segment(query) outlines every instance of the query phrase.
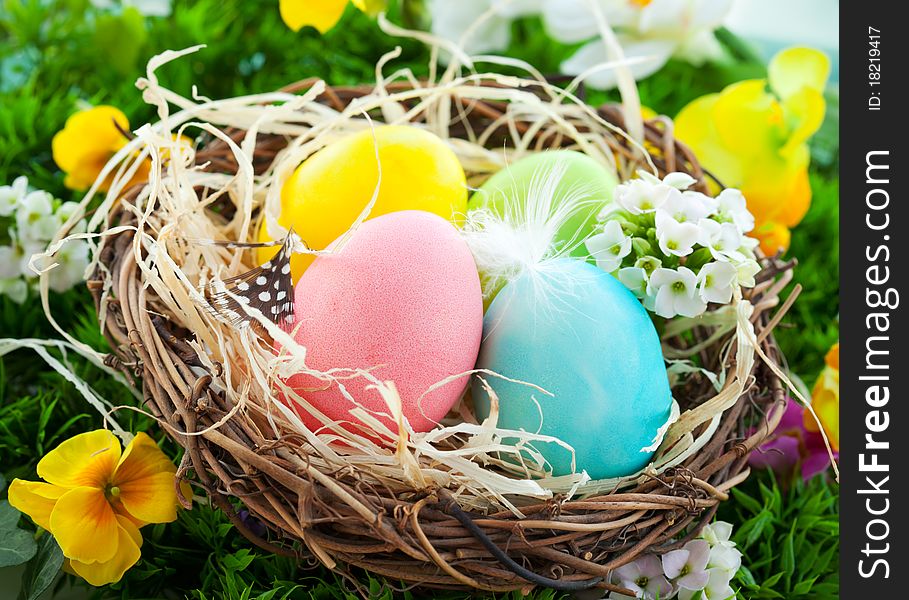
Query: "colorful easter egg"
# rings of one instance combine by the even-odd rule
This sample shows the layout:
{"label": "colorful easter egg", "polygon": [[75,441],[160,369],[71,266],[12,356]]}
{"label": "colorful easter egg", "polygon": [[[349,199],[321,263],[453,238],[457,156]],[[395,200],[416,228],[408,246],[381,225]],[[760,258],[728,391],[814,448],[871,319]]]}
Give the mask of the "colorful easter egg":
{"label": "colorful easter egg", "polygon": [[[572,150],[551,150],[532,154],[522,158],[491,176],[471,197],[467,207],[469,211],[484,207],[491,209],[499,216],[508,216],[513,220],[538,221],[542,215],[526,214],[525,209],[531,212],[536,210],[542,205],[530,195],[545,192],[553,196],[548,208],[554,213],[564,208],[569,201],[575,208],[571,215],[559,220],[562,226],[554,237],[554,244],[571,247],[570,254],[576,256],[588,256],[583,240],[593,233],[597,215],[605,205],[611,201],[614,189],[618,182],[616,175],[606,167],[587,155]],[[555,178],[555,185],[550,188],[544,184],[549,177]]]}
{"label": "colorful easter egg", "polygon": [[[404,414],[416,431],[429,431],[456,403],[470,379],[467,375],[429,392],[430,387],[446,378],[473,370],[482,334],[482,300],[479,280],[473,257],[455,227],[442,217],[423,211],[401,211],[365,221],[337,254],[319,256],[306,270],[295,288],[295,340],[307,348],[307,367],[321,371],[338,368],[367,369],[380,381],[393,381],[401,397]],[[289,379],[289,385],[332,420],[354,421],[349,412],[355,406],[342,393],[337,383],[327,384],[302,373]],[[366,389],[372,383],[362,377],[344,380],[343,385],[358,403],[373,411],[390,412],[378,391]],[[322,424],[303,410],[298,410],[308,426],[315,430]],[[316,391],[302,391],[322,387]]]}
{"label": "colorful easter egg", "polygon": [[[350,135],[328,145],[304,161],[282,187],[281,206],[278,223],[286,228],[293,227],[310,248],[323,249],[349,228],[371,200],[379,177],[376,148],[381,166],[381,182],[377,200],[370,213],[371,218],[398,211],[414,209],[431,212],[456,223],[466,212],[467,192],[464,172],[456,156],[442,140],[430,132],[411,126],[381,126]],[[292,259],[293,281],[297,281],[314,259],[311,255],[297,254]],[[259,262],[264,263],[278,252],[274,247],[259,250]],[[271,241],[264,220],[259,235],[259,241]]]}
{"label": "colorful easter egg", "polygon": [[[575,448],[577,473],[585,469],[594,480],[629,475],[646,466],[654,452],[647,451],[670,416],[672,399],[658,335],[647,312],[633,294],[614,277],[579,259],[560,258],[525,272],[503,287],[484,317],[484,336],[477,367],[490,370],[509,378],[532,383],[552,393],[552,397],[528,386],[494,377],[485,378],[499,399],[498,427],[555,436]],[[571,452],[554,443],[531,442],[549,462],[555,476],[571,473]],[[472,387],[477,417],[484,420],[490,411],[489,397],[477,380]]]}

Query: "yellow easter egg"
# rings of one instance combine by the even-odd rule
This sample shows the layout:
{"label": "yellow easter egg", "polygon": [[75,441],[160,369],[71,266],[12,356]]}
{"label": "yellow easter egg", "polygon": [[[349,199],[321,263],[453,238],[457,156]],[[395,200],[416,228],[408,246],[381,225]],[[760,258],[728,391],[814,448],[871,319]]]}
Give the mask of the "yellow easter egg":
{"label": "yellow easter egg", "polygon": [[[372,198],[379,172],[376,157],[376,144],[381,165],[381,182],[377,200],[370,214],[370,218],[402,210],[420,210],[433,213],[458,224],[466,211],[467,193],[465,174],[455,154],[435,135],[419,128],[408,126],[379,126],[374,131],[366,130],[346,137],[326,146],[303,162],[286,182],[281,190],[281,209],[278,220],[281,226],[294,229],[311,249],[323,249],[348,229]],[[313,256],[297,254],[291,258],[293,281],[297,281],[313,260]],[[260,248],[258,257],[261,264],[277,253],[277,248]],[[258,241],[272,241],[263,219]]]}

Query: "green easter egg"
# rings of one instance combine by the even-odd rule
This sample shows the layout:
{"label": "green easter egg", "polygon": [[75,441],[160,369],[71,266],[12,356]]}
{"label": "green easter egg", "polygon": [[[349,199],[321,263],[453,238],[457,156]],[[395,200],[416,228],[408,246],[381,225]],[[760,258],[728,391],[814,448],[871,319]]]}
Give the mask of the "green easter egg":
{"label": "green easter egg", "polygon": [[566,199],[573,197],[581,199],[578,210],[565,219],[556,236],[555,243],[562,246],[571,244],[573,248],[570,255],[583,257],[588,255],[587,249],[581,241],[593,233],[597,215],[604,206],[612,200],[614,189],[618,183],[616,175],[605,166],[585,154],[570,150],[550,150],[526,156],[493,175],[473,194],[468,203],[468,212],[481,207],[491,208],[499,217],[509,210],[514,218],[521,218],[521,214],[514,215],[515,208],[527,207],[529,213],[536,207],[528,207],[528,197],[547,174],[559,174],[559,181],[554,187],[551,212],[557,212]]}
{"label": "green easter egg", "polygon": [[[577,257],[586,257],[590,254],[582,241],[592,234],[600,211],[607,204],[612,201],[614,190],[618,183],[616,175],[605,166],[585,154],[570,150],[549,150],[526,156],[491,176],[468,200],[468,212],[486,207],[497,216],[517,224],[531,222],[538,224],[550,217],[558,219],[561,223],[551,243],[559,250],[571,248],[566,254]],[[481,270],[480,274],[484,292],[484,309],[488,307],[506,281],[491,282],[489,276]],[[566,211],[566,203],[575,208]]]}

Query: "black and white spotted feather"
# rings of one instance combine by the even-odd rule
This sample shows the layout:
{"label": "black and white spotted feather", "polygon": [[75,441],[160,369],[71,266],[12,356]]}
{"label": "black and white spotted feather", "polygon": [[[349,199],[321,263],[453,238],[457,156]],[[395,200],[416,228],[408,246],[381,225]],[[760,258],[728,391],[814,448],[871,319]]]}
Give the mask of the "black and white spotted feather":
{"label": "black and white spotted feather", "polygon": [[[278,253],[270,260],[256,268],[231,278],[212,282],[208,289],[208,299],[210,304],[222,318],[234,325],[247,325],[253,320],[241,304],[258,309],[267,318],[278,325],[292,325],[294,320],[293,288],[290,261],[295,245],[299,239],[292,230],[284,240]],[[242,249],[275,246],[277,242],[265,243],[244,243],[224,241],[214,243],[223,247]]]}

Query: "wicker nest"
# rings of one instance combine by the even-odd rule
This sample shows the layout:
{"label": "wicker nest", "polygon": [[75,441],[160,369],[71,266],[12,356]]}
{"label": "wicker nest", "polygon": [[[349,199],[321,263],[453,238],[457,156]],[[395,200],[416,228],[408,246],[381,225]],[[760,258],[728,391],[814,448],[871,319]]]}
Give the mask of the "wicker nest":
{"label": "wicker nest", "polygon": [[[644,553],[662,553],[680,547],[710,521],[731,488],[747,479],[747,457],[775,430],[785,402],[783,385],[764,360],[755,363],[744,391],[721,416],[708,442],[681,463],[638,479],[631,486],[573,497],[557,494],[543,501],[522,503],[519,514],[501,507],[484,510],[462,505],[457,485],[387,486],[353,466],[326,469],[313,460],[316,450],[296,434],[276,432],[257,411],[235,411],[238,399],[212,383],[222,376],[222,365],[202,358],[195,335],[146,282],[147,273],[138,267],[134,247],[138,217],[132,205],[142,188],[131,188],[108,210],[110,226],[127,225],[105,237],[97,255],[98,269],[89,283],[114,354],[105,362],[140,381],[146,407],[186,452],[178,475],[192,480],[252,543],[271,552],[318,561],[346,575],[353,566],[395,580],[432,588],[471,589],[496,592],[544,586],[566,591],[594,587],[630,593],[610,583],[610,572]],[[749,317],[761,352],[775,362],[782,360],[770,331],[782,314],[771,314],[793,265],[766,257],[755,287],[744,294],[755,310]],[[672,122],[663,116],[645,123],[646,145],[659,174],[681,170],[695,177],[698,189],[707,192],[706,174],[691,151],[673,138]],[[666,348],[682,351],[696,345],[701,365],[715,372],[734,372],[737,352],[728,350],[734,332],[711,340],[713,329],[697,327],[663,341]],[[462,138],[501,119],[506,102],[453,98],[449,134]],[[238,166],[227,140],[202,136],[195,162],[210,172],[236,173]],[[265,172],[289,142],[290,135],[258,135],[252,165],[257,174]],[[699,406],[717,392],[705,377],[693,377],[674,391],[684,413]],[[627,176],[647,162],[626,138],[608,141],[621,175]],[[327,88],[314,100],[338,111],[374,89],[370,87]],[[535,149],[563,146],[571,140],[540,130],[533,135],[533,123],[517,120],[514,125],[521,134],[529,132]],[[597,115],[620,130],[625,126],[619,107],[603,106]],[[485,138],[486,147],[500,148],[512,138],[504,133]],[[238,145],[247,132],[232,128],[227,134]],[[241,504],[264,528],[238,515]],[[314,82],[301,82],[292,91],[307,90]],[[695,428],[695,435],[709,427],[704,422]]]}

